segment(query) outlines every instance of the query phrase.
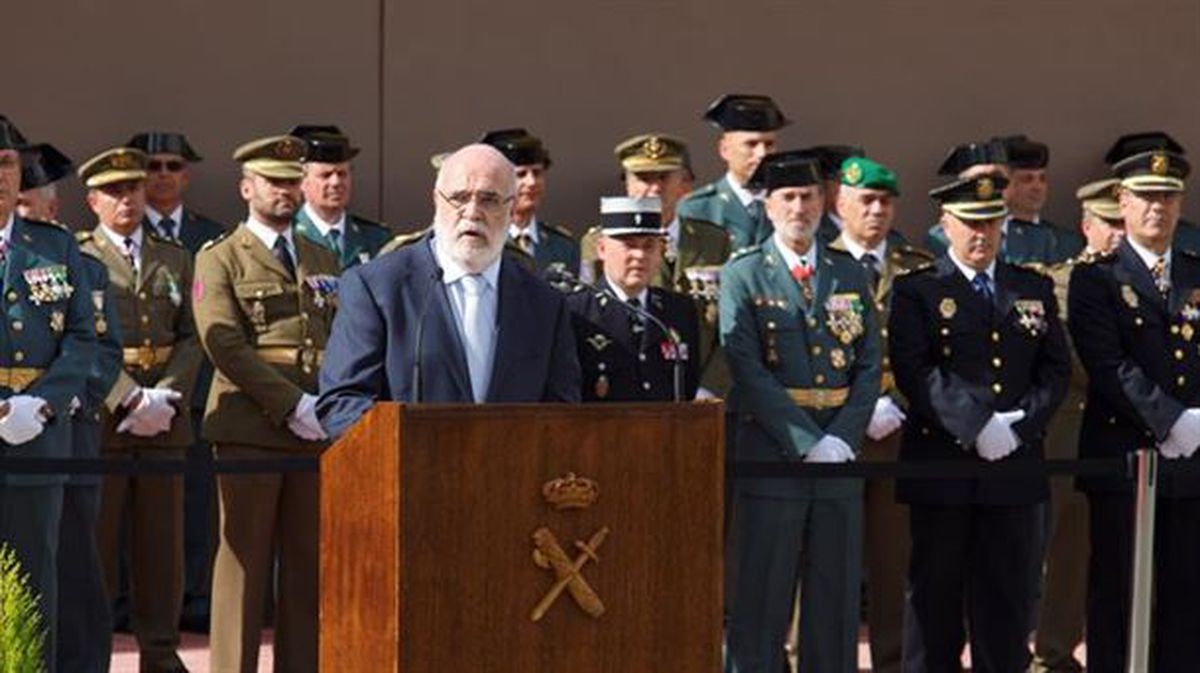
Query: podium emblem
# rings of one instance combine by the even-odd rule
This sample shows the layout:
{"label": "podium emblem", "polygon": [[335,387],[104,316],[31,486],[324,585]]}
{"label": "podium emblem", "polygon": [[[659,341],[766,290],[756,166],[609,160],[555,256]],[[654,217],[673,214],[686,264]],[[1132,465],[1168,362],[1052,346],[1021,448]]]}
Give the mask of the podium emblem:
{"label": "podium emblem", "polygon": [[[593,533],[587,541],[575,540],[574,547],[580,552],[572,559],[550,529],[542,526],[533,533],[534,550],[532,556],[534,564],[553,573],[556,581],[544,595],[531,613],[531,621],[539,622],[565,591],[570,594],[579,608],[594,618],[598,618],[606,611],[603,602],[581,573],[589,562],[599,562],[598,552],[610,532],[609,527],[603,527]],[[600,492],[599,484],[593,480],[570,473],[543,484],[542,494],[547,504],[559,510],[587,508],[598,499]]]}

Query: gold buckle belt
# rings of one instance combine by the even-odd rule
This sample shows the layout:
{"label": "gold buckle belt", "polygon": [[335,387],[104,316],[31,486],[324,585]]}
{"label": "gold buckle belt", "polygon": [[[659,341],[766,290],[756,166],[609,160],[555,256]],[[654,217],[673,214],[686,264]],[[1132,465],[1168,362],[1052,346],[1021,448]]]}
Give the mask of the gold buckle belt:
{"label": "gold buckle belt", "polygon": [[849,388],[825,389],[815,388],[811,389],[789,388],[788,392],[793,402],[799,406],[816,409],[826,409],[840,407],[844,405],[849,395]]}
{"label": "gold buckle belt", "polygon": [[144,370],[148,370],[159,364],[163,364],[168,361],[173,350],[173,346],[141,346],[123,348],[123,361],[126,366],[135,366]]}
{"label": "gold buckle belt", "polygon": [[323,360],[324,351],[309,347],[260,347],[255,350],[260,358],[267,363],[285,365],[294,365],[299,366],[308,371],[320,366]]}
{"label": "gold buckle belt", "polygon": [[34,383],[45,371],[44,369],[21,367],[5,368],[0,366],[0,387],[7,387],[17,393],[22,392]]}

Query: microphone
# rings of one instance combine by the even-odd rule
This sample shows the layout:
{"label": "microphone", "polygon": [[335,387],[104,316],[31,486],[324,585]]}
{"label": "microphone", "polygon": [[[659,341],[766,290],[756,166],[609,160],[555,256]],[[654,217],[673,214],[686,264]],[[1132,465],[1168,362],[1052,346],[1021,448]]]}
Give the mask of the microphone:
{"label": "microphone", "polygon": [[673,361],[673,398],[675,402],[682,402],[683,380],[683,370],[681,356],[681,346],[682,342],[678,335],[663,322],[644,308],[632,306],[615,295],[609,287],[601,287],[601,292],[635,315],[653,324],[661,330],[672,344],[675,352],[675,357]]}
{"label": "microphone", "polygon": [[441,285],[445,271],[435,262],[435,268],[431,276],[431,283],[425,295],[424,302],[416,324],[416,330],[412,376],[413,394],[412,402],[419,403],[423,401],[422,372],[421,360],[425,321],[433,299],[433,294]]}

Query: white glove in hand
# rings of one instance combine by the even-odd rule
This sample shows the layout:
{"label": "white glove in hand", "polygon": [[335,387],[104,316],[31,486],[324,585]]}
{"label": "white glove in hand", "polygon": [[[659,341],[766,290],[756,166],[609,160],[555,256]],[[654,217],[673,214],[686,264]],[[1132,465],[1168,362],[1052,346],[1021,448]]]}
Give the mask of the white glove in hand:
{"label": "white glove in hand", "polygon": [[1158,449],[1161,455],[1167,459],[1176,459],[1181,458],[1187,455],[1183,446],[1170,434],[1163,442],[1158,445]]}
{"label": "white glove in hand", "polygon": [[866,431],[867,436],[872,439],[878,441],[898,430],[906,419],[906,415],[900,407],[894,402],[890,396],[882,396],[877,401]]}
{"label": "white glove in hand", "polygon": [[805,457],[805,462],[820,463],[840,463],[854,460],[854,454],[851,448],[841,439],[832,435],[825,435],[811,447]]}
{"label": "white glove in hand", "polygon": [[9,406],[8,414],[0,421],[0,439],[12,446],[28,443],[44,431],[43,408],[47,406],[47,402],[41,398],[25,395],[16,395],[5,400]]}
{"label": "white glove in hand", "polygon": [[1009,426],[1025,417],[1022,410],[1002,413],[994,413],[980,433],[975,443],[978,454],[985,460],[994,461],[1004,458],[1016,450],[1020,442]]}
{"label": "white glove in hand", "polygon": [[321,426],[317,418],[315,408],[318,397],[304,392],[293,413],[288,417],[287,424],[292,433],[305,441],[319,441],[327,439],[327,435]]}
{"label": "white glove in hand", "polygon": [[170,431],[172,421],[177,412],[172,403],[182,399],[181,393],[170,389],[142,388],[139,402],[118,425],[117,432],[129,432],[137,436],[150,437]]}
{"label": "white glove in hand", "polygon": [[1200,445],[1200,409],[1190,408],[1184,411],[1172,427],[1164,444],[1170,441],[1178,452],[1176,455],[1162,454],[1170,458],[1191,457]]}

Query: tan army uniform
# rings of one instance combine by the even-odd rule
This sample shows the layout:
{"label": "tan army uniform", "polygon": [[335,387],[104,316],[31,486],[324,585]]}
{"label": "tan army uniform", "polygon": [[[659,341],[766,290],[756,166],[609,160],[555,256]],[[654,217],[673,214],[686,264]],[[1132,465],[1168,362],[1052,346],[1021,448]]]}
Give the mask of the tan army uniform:
{"label": "tan army uniform", "polygon": [[[219,459],[268,458],[288,454],[316,454],[324,443],[302,441],[289,430],[287,420],[304,393],[316,394],[319,368],[335,311],[337,290],[329,287],[341,270],[335,254],[301,236],[293,236],[296,276],[293,280],[279,259],[244,224],[225,237],[207,245],[196,257],[195,310],[201,341],[216,370],[206,409],[204,432]],[[317,656],[318,474],[296,472],[280,474],[221,475],[218,479],[221,527],[212,589],[212,671],[255,670],[267,584],[271,581],[272,541],[278,543],[279,579],[275,652],[276,670],[299,671],[315,670]]]}
{"label": "tan army uniform", "polygon": [[[106,455],[181,459],[194,438],[188,413],[189,399],[203,358],[193,322],[190,293],[193,269],[190,254],[180,245],[152,235],[144,226],[137,271],[100,227],[76,235],[82,249],[102,261],[109,272],[108,300],[117,313],[125,366],[107,397],[102,412],[102,450]],[[183,588],[183,493],[180,475],[106,475],[103,481],[96,536],[110,598],[118,588],[123,522],[128,518],[131,619],[143,661],[161,659],[145,670],[171,670],[179,640],[178,627]],[[121,404],[140,388],[172,389],[184,396],[176,403],[177,413],[168,432],[149,437],[115,431],[128,412]]]}
{"label": "tan army uniform", "polygon": [[[868,576],[868,613],[869,637],[874,669],[885,673],[900,670],[903,635],[904,593],[910,546],[907,509],[895,501],[895,481],[891,479],[870,479],[865,481],[864,498],[864,553]],[[887,327],[890,309],[890,293],[895,279],[900,275],[928,266],[935,258],[925,251],[889,237],[886,258],[880,266],[879,283],[874,292],[884,350],[880,395],[890,395],[899,405],[903,403],[895,384],[887,351]],[[878,441],[864,435],[861,452],[862,460],[895,462],[898,458],[903,430],[898,430]],[[839,237],[829,244],[830,248],[846,251],[843,238]]]}

